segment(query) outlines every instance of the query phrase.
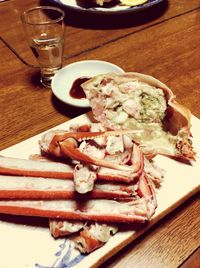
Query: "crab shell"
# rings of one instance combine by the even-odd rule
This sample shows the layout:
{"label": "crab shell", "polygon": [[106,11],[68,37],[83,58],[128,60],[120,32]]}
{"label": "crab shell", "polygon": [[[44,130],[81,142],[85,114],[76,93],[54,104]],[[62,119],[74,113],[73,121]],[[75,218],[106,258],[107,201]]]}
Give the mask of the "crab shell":
{"label": "crab shell", "polygon": [[[178,103],[175,99],[176,98],[170,88],[160,81],[151,76],[139,73],[133,72],[127,72],[129,73],[119,74],[109,73],[107,74],[97,75],[81,85],[89,101],[95,119],[101,123],[105,127],[109,129],[124,129],[125,126],[114,124],[105,116],[105,111],[106,109],[103,103],[103,99],[106,96],[102,96],[100,92],[97,91],[96,86],[97,84],[98,86],[104,81],[108,81],[108,82],[112,80],[117,81],[118,84],[127,80],[128,81],[137,79],[137,81],[142,82],[154,87],[161,89],[163,92],[166,100],[167,108],[165,112],[165,117],[162,123],[166,133],[170,133],[172,137],[180,136],[180,141],[175,144],[173,150],[168,151],[167,149],[163,151],[161,149],[153,152],[157,152],[154,154],[161,154],[177,158],[180,158],[190,160],[194,160],[195,153],[193,150],[190,137],[191,135],[190,131],[191,125],[191,113],[189,109],[182,105]],[[101,106],[96,108],[96,101],[99,97],[100,102],[97,104]],[[151,154],[151,149],[149,153]]]}

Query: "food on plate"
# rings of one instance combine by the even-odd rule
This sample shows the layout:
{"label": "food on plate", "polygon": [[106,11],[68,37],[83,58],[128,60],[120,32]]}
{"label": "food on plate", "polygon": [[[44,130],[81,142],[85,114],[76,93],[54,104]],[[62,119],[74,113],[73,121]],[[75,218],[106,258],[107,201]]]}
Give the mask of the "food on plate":
{"label": "food on plate", "polygon": [[80,0],[80,2],[82,2],[86,4],[91,4],[92,3],[97,5],[102,6],[109,3],[117,3],[120,1],[116,0]]}
{"label": "food on plate", "polygon": [[120,0],[120,3],[127,6],[134,6],[141,5],[147,2],[149,0]]}
{"label": "food on plate", "polygon": [[134,6],[141,5],[147,2],[149,0],[81,0],[81,2],[85,2],[86,4],[95,3],[97,5],[102,6],[109,3],[115,4],[119,4],[127,6]]}
{"label": "food on plate", "polygon": [[143,151],[147,155],[152,155],[161,154],[173,157],[185,159],[194,159],[195,155],[192,145],[190,127],[191,127],[190,120],[191,113],[188,109],[177,102],[173,93],[167,86],[158,80],[150,76],[132,72],[123,74],[106,74],[98,75],[89,80],[81,85],[91,106],[94,118],[106,128],[113,130],[136,130],[132,137],[139,143]]}
{"label": "food on plate", "polygon": [[[164,175],[163,171],[150,160],[144,156],[140,148],[131,138],[132,131],[108,131],[97,122],[81,126],[73,125],[66,130],[49,131],[42,136],[39,142],[42,155],[31,155],[29,159],[24,159],[2,156],[0,158],[0,213],[7,214],[49,218],[49,226],[51,234],[55,238],[66,236],[76,233],[78,235],[74,241],[75,247],[83,253],[88,253],[104,245],[117,231],[118,224],[143,224],[151,219],[155,212],[157,204],[155,188],[159,187]],[[91,188],[90,171],[95,176]]]}
{"label": "food on plate", "polygon": [[[0,198],[13,199],[27,199],[31,200],[42,199],[46,200],[67,199],[73,199],[77,197],[77,192],[75,188],[73,180],[47,178],[38,177],[38,178],[26,176],[16,176],[0,175]],[[94,198],[98,199],[103,198],[108,198],[112,199],[121,198],[128,198],[136,195],[137,189],[137,184],[131,185],[117,182],[101,182],[97,181],[92,190],[84,197],[90,198]]]}
{"label": "food on plate", "polygon": [[136,200],[135,198],[131,198],[127,200],[95,199],[83,200],[79,199],[73,200],[58,200],[60,199],[52,200],[24,200],[20,199],[14,200],[0,200],[0,213],[15,215],[32,216],[48,218],[56,218],[70,220],[82,220],[117,223],[131,223],[135,222],[140,223],[145,223],[151,217],[155,210],[154,204],[154,200],[147,200],[147,195],[145,198]]}
{"label": "food on plate", "polygon": [[101,6],[105,4],[106,3],[116,2],[116,0],[94,0],[92,1]]}
{"label": "food on plate", "polygon": [[83,231],[81,231],[79,236],[75,240],[75,246],[80,252],[85,253],[89,253],[102,246],[109,240],[111,236],[115,234],[118,230],[118,229],[117,225],[106,224],[98,223],[94,223],[87,226],[85,226]]}
{"label": "food on plate", "polygon": [[86,223],[82,222],[84,221],[70,220],[69,220],[51,219],[49,219],[49,228],[52,235],[55,238],[66,236],[76,233],[81,230],[82,230]]}
{"label": "food on plate", "polygon": [[97,223],[98,222],[92,223],[85,222],[81,221],[65,220],[50,219],[49,221],[50,231],[53,237],[56,238],[70,235],[76,233],[80,231],[79,235],[75,238],[74,243],[75,241],[75,248],[76,248],[82,253],[89,253],[102,246],[118,231],[118,226],[113,224]]}
{"label": "food on plate", "polygon": [[[140,149],[136,144],[132,142],[128,135],[122,135],[130,131],[91,132],[76,132],[72,133],[67,131],[59,132],[57,133],[46,133],[40,141],[41,150],[47,154],[59,157],[71,158],[75,160],[82,161],[81,163],[78,162],[74,170],[73,176],[76,189],[79,193],[85,193],[92,190],[95,181],[99,175],[101,179],[110,180],[112,179],[109,174],[114,174],[113,180],[121,181],[121,177],[124,181],[127,177],[127,181],[132,181],[137,178],[142,174],[143,166],[143,155]],[[103,179],[101,175],[105,175]],[[105,176],[108,172],[108,177]]]}
{"label": "food on plate", "polygon": [[113,74],[104,74],[96,76],[81,85],[90,103],[94,117],[98,122],[81,125],[69,125],[68,129],[60,130],[51,130],[42,135],[39,141],[40,154],[31,155],[28,159],[0,156],[0,213],[6,214],[42,217],[48,219],[50,232],[53,238],[75,235],[72,239],[75,248],[86,255],[102,246],[117,232],[121,225],[128,224],[130,228],[134,223],[142,225],[152,219],[157,207],[156,193],[162,182],[165,171],[156,165],[153,156],[160,154],[186,159],[193,160],[195,155],[191,144],[190,123],[190,111],[175,101],[175,97],[171,90],[164,84],[152,77],[136,73],[126,73],[121,75]]}
{"label": "food on plate", "polygon": [[[135,185],[135,189],[134,196],[127,198],[118,198],[114,199],[108,196],[104,199],[83,198],[79,196],[75,197],[71,200],[65,199],[49,199],[51,200],[39,199],[33,200],[24,198],[23,193],[19,193],[17,199],[13,198],[8,198],[8,195],[0,200],[0,213],[16,215],[33,216],[71,220],[86,220],[104,222],[113,222],[120,223],[118,222],[130,223],[134,222],[143,223],[149,220],[154,215],[157,204],[154,186],[149,177],[144,174],[139,179]],[[15,192],[19,191],[17,188]]]}
{"label": "food on plate", "polygon": [[72,178],[73,176],[73,169],[71,165],[65,163],[61,163],[50,161],[41,161],[30,159],[23,159],[10,157],[6,157],[0,156],[0,174],[16,175],[37,177],[42,176],[40,177],[61,178]]}

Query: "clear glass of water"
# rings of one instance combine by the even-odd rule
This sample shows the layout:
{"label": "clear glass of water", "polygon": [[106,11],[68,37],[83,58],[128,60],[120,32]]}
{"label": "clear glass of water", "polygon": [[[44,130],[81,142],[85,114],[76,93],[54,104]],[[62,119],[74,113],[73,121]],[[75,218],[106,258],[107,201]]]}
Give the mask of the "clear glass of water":
{"label": "clear glass of water", "polygon": [[65,32],[64,15],[65,17],[64,11],[56,7],[46,6],[39,6],[30,9],[22,13],[22,21],[28,42],[32,51],[36,58],[38,63],[41,70],[41,76],[40,80],[43,85],[50,88],[52,78],[57,71],[62,67],[62,63],[64,46],[64,36]]}

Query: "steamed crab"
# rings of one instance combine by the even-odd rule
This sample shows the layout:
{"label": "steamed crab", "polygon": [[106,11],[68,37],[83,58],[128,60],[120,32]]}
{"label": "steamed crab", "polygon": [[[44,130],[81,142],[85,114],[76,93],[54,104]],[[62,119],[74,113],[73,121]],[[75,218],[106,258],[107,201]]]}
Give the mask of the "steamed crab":
{"label": "steamed crab", "polygon": [[139,143],[144,153],[153,155],[160,154],[189,160],[193,160],[195,156],[192,146],[190,128],[191,126],[190,121],[191,113],[187,108],[181,105],[175,100],[175,96],[167,86],[153,77],[137,73],[127,73],[123,74],[106,74],[98,75],[81,85],[89,101],[95,119],[108,129],[115,130],[133,130],[137,131],[133,135],[135,141]]}
{"label": "steamed crab", "polygon": [[[60,217],[68,219],[85,219],[109,221],[122,221],[126,222],[139,221],[143,222],[153,215],[156,207],[156,201],[152,177],[154,177],[156,168],[151,165],[151,171],[145,172],[144,157],[138,145],[134,143],[128,135],[130,131],[119,132],[111,131],[91,132],[91,125],[90,131],[82,132],[78,128],[76,132],[50,132],[45,134],[40,141],[40,145],[45,154],[60,158],[70,159],[71,163],[62,163],[47,161],[43,162],[36,160],[24,160],[0,157],[0,172],[5,175],[12,174],[12,178],[6,178],[7,182],[16,180],[15,185],[21,180],[22,183],[17,191],[3,189],[4,186],[2,177],[2,189],[0,189],[0,195],[4,195],[8,198],[13,199],[17,198],[26,199],[39,199],[40,195],[44,199],[61,199],[65,198],[70,199],[77,196],[74,192],[79,192],[78,200],[64,201],[60,202],[54,201],[44,201],[40,204],[36,201],[29,202],[25,201],[0,201],[0,212],[6,212],[6,206],[9,212],[9,206],[20,206],[21,214],[32,211],[31,206],[34,206],[35,214],[39,216]],[[33,178],[41,175],[46,178],[46,183],[49,189],[39,189],[45,179],[39,179],[34,182]],[[66,181],[67,188],[62,188],[64,184],[54,182],[50,188],[51,177]],[[78,203],[85,194],[85,207],[80,210]],[[43,170],[36,168],[38,164],[44,166]],[[28,188],[28,183],[31,183],[32,195]],[[91,200],[102,197],[107,200]],[[110,212],[105,210],[103,204],[106,204],[107,210],[111,209]],[[20,177],[28,174],[29,177],[22,178]],[[117,210],[112,210],[115,205]],[[52,165],[55,169],[52,173]],[[67,207],[62,207],[66,203]],[[95,154],[99,157],[92,156]],[[114,198],[115,201],[109,200]]]}
{"label": "steamed crab", "polygon": [[195,157],[190,138],[190,112],[175,101],[175,97],[169,88],[154,78],[136,73],[129,73],[121,75],[108,74],[96,76],[82,85],[92,108],[95,119],[100,122],[87,125],[70,126],[68,130],[56,130],[47,132],[41,137],[39,144],[42,154],[33,156],[29,159],[23,159],[0,156],[0,213],[44,217],[49,218],[50,230],[54,237],[65,236],[75,232],[80,234],[75,242],[78,249],[82,252],[88,253],[104,244],[117,230],[117,223],[145,223],[154,215],[157,205],[155,189],[161,182],[164,175],[164,171],[154,164],[152,157],[157,154],[162,154],[183,159],[191,160]]}
{"label": "steamed crab", "polygon": [[[70,234],[74,232],[81,232],[76,241],[77,248],[83,252],[89,252],[104,244],[114,232],[112,223],[144,223],[152,217],[157,206],[155,191],[155,185],[163,178],[163,172],[149,161],[143,154],[139,146],[129,136],[134,131],[107,131],[98,123],[85,126],[74,126],[67,131],[51,131],[46,133],[39,142],[42,151],[45,156],[31,156],[30,160],[0,156],[0,163],[0,209],[0,213],[45,217],[50,218],[50,229],[53,236],[57,237]],[[95,236],[94,231],[99,233]]]}

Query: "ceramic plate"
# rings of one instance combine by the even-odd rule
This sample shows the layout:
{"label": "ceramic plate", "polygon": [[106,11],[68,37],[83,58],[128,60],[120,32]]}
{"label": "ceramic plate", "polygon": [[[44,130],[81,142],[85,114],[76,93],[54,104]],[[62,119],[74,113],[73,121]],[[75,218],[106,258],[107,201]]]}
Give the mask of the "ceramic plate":
{"label": "ceramic plate", "polygon": [[[0,215],[0,226],[1,242],[0,267],[8,268],[64,268],[68,267],[79,268],[83,268],[98,267],[104,261],[138,237],[162,218],[194,194],[200,190],[200,145],[199,141],[200,125],[200,120],[192,116],[192,125],[193,143],[195,151],[197,152],[196,161],[188,165],[159,155],[155,159],[156,164],[166,171],[165,177],[161,187],[157,192],[157,200],[158,206],[154,215],[149,223],[146,227],[136,231],[130,229],[129,231],[120,231],[115,235],[102,247],[88,255],[84,255],[75,250],[73,244],[70,238],[54,239],[50,234],[48,226],[44,226],[42,219],[33,220],[28,217],[11,217]],[[38,135],[6,149],[0,152],[2,155],[23,158],[28,158],[30,154],[39,153],[38,141],[44,133]],[[91,113],[82,115],[56,127],[53,129],[66,129],[71,124],[86,124],[91,122],[92,118]]]}
{"label": "ceramic plate", "polygon": [[74,82],[79,78],[82,77],[92,77],[99,74],[107,73],[112,72],[117,73],[119,74],[124,72],[121,68],[116,65],[109,62],[104,61],[92,60],[87,60],[85,61],[81,61],[75,62],[66,66],[57,72],[55,76],[53,77],[51,86],[54,94],[58,99],[66,103],[67,104],[74,106],[83,107],[89,107],[89,103],[87,99],[85,98],[78,99],[70,96],[70,91]]}
{"label": "ceramic plate", "polygon": [[78,3],[78,1],[76,0],[52,0],[52,2],[54,2],[70,9],[81,12],[88,13],[102,14],[106,15],[107,14],[121,14],[132,13],[144,10],[148,8],[158,4],[164,0],[149,0],[145,3],[144,4],[132,7],[128,6],[123,6],[118,4],[108,7],[99,7],[95,6],[91,7]]}

